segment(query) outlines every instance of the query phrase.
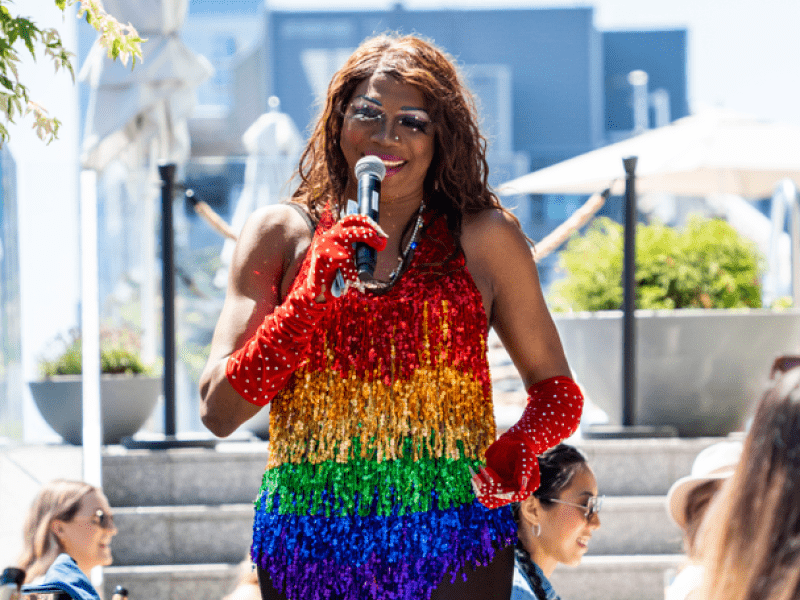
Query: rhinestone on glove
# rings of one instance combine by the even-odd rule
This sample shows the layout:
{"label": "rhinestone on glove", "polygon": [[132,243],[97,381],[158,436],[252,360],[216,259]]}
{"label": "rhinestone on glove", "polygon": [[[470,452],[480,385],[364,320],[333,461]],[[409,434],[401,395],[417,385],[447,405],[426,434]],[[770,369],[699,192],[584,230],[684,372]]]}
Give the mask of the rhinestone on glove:
{"label": "rhinestone on glove", "polygon": [[503,505],[524,500],[539,487],[540,479],[537,455],[554,446],[574,433],[578,426],[583,408],[583,395],[571,377],[557,376],[536,383],[528,389],[529,396],[527,405],[520,420],[493,443],[486,451],[486,467],[472,477],[473,489],[478,500],[488,508],[496,508]]}
{"label": "rhinestone on glove", "polygon": [[366,243],[380,251],[386,247],[386,236],[370,218],[360,215],[348,215],[327,230],[313,237],[304,278],[301,271],[285,301],[266,317],[253,336],[228,358],[226,369],[227,378],[236,391],[247,401],[260,406],[267,404],[284,386],[299,364],[308,355],[308,347],[322,315],[330,308],[329,295],[332,283],[337,271],[341,272],[346,285],[356,280],[353,245],[358,242]]}

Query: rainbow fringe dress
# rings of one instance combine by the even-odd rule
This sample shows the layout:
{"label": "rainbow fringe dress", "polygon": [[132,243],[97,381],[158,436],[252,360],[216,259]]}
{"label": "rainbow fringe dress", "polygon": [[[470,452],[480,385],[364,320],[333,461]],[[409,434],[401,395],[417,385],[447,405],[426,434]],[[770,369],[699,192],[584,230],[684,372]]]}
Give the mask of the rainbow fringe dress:
{"label": "rainbow fringe dress", "polygon": [[[517,529],[508,508],[488,510],[474,498],[468,469],[479,470],[486,448],[496,438],[486,349],[487,322],[480,295],[441,217],[427,223],[410,267],[390,291],[382,295],[347,292],[324,320],[309,355],[271,404],[269,460],[255,505],[254,536],[251,550],[253,561],[269,572],[274,586],[293,600],[427,599],[440,582],[454,580],[465,565],[486,565],[499,549],[515,542]],[[331,226],[328,218],[319,227]]]}

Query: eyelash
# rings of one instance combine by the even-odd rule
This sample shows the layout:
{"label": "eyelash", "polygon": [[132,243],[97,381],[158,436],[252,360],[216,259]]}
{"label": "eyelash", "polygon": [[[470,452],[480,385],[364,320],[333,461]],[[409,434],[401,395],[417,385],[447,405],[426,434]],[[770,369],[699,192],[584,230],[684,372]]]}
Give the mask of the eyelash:
{"label": "eyelash", "polygon": [[400,118],[400,123],[404,126],[414,131],[419,131],[424,134],[430,122],[412,116],[405,116]]}
{"label": "eyelash", "polygon": [[[353,108],[353,117],[361,121],[377,121],[384,117],[384,112],[368,106],[359,106]],[[414,116],[409,115],[405,115],[400,117],[399,121],[402,126],[407,128],[412,131],[418,131],[424,134],[426,132],[429,122]]]}

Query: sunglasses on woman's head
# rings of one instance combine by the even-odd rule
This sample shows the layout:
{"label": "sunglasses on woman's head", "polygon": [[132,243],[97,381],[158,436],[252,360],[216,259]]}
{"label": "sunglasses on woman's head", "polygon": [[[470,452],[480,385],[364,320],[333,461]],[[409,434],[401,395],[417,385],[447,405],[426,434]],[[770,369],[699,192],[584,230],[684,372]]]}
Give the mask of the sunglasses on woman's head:
{"label": "sunglasses on woman's head", "polygon": [[587,521],[590,521],[594,515],[599,513],[603,502],[604,496],[593,496],[588,498],[585,504],[579,504],[552,498],[548,498],[542,499],[553,502],[573,506],[579,508],[584,509],[585,513],[584,515]]}

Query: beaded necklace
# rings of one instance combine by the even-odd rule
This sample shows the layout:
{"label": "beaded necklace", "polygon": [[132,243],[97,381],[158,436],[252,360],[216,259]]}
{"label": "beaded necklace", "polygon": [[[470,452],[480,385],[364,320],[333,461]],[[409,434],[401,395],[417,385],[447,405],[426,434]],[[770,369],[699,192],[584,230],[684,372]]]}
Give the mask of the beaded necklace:
{"label": "beaded necklace", "polygon": [[423,221],[423,212],[425,208],[425,202],[423,199],[417,212],[411,235],[406,245],[398,259],[398,265],[390,274],[388,280],[384,281],[376,280],[364,283],[359,282],[355,284],[357,287],[362,286],[364,290],[368,290],[375,294],[381,294],[390,290],[410,263],[414,252],[418,244],[418,237]]}

